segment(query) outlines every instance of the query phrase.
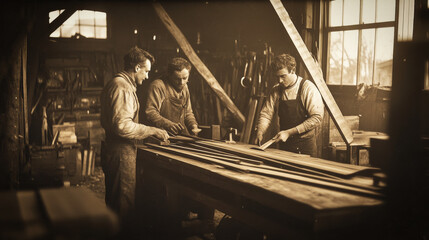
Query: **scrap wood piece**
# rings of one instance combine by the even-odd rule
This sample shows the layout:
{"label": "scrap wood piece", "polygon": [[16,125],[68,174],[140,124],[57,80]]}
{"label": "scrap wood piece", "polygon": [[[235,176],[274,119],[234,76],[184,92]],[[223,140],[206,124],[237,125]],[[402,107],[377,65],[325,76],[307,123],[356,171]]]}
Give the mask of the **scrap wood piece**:
{"label": "scrap wood piece", "polygon": [[106,238],[115,234],[119,231],[119,222],[116,214],[105,206],[101,200],[97,198],[93,192],[85,188],[74,189],[76,188],[53,188],[51,189],[40,189],[38,193],[46,215],[55,231],[57,231],[65,235],[81,234],[80,237],[86,238],[90,235],[95,238]]}
{"label": "scrap wood piece", "polygon": [[340,133],[344,141],[349,145],[353,140],[353,136],[351,131],[346,121],[328,88],[325,82],[324,83],[322,72],[320,68],[316,63],[312,57],[305,44],[294,25],[287,11],[282,4],[281,0],[270,0],[270,1],[297,50],[303,62],[313,81],[319,90],[324,101],[328,111]]}
{"label": "scrap wood piece", "polygon": [[153,4],[155,11],[163,23],[176,40],[183,51],[197,70],[206,81],[211,88],[215,93],[224,105],[232,114],[237,121],[242,125],[246,121],[244,116],[225,92],[213,75],[210,71],[201,60],[195,52],[192,47],[189,43],[186,38],[167,13],[160,3],[154,2]]}

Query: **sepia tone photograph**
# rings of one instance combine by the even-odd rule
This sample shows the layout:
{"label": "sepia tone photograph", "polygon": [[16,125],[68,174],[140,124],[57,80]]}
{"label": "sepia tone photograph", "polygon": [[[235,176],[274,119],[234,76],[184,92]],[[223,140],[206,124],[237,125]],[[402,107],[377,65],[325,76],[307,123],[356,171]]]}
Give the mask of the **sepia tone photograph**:
{"label": "sepia tone photograph", "polygon": [[118,239],[167,240],[322,240],[429,239],[429,0],[235,0],[57,1],[18,0],[0,2],[1,35],[0,40],[0,240],[114,240]]}

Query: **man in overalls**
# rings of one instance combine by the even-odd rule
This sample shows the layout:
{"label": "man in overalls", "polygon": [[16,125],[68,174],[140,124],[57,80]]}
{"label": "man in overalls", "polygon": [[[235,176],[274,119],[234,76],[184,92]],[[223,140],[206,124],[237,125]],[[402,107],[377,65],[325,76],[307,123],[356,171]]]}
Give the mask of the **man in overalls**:
{"label": "man in overalls", "polygon": [[167,140],[169,136],[165,130],[140,124],[138,120],[139,107],[139,102],[136,93],[136,86],[142,84],[144,80],[148,78],[148,74],[154,61],[153,56],[147,52],[137,47],[133,47],[124,57],[124,70],[116,74],[114,78],[107,82],[100,97],[101,103],[101,114],[100,118],[101,124],[105,131],[105,140],[102,144],[101,157],[101,163],[105,177],[106,193],[105,197],[106,205],[115,211],[119,216],[122,223],[126,225],[125,221],[129,221],[135,209],[136,162],[137,149],[135,145],[136,140],[141,140],[152,136],[157,138],[162,141]]}
{"label": "man in overalls", "polygon": [[314,84],[308,80],[304,80],[300,77],[296,75],[296,63],[295,58],[288,54],[281,54],[275,58],[271,66],[274,74],[279,82],[272,89],[262,109],[257,126],[256,138],[259,145],[261,144],[264,133],[270,125],[274,112],[277,111],[279,118],[280,132],[272,138],[277,142],[281,141],[280,148],[284,150],[297,153],[306,154],[316,157],[317,153],[315,128],[321,124],[324,112],[324,105],[320,93]]}
{"label": "man in overalls", "polygon": [[[183,58],[175,57],[170,60],[167,67],[167,74],[161,79],[154,80],[150,85],[147,94],[145,113],[146,124],[162,128],[173,134],[197,135],[200,131],[191,106],[190,95],[187,84],[191,68],[191,64]],[[206,207],[202,204],[191,200],[182,195],[175,189],[168,186],[158,186],[154,183],[151,184],[152,189],[158,188],[163,196],[159,199],[170,199],[164,203],[173,202],[177,203],[176,208],[161,207],[167,209],[167,220],[162,224],[171,224],[173,230],[182,220],[189,220],[194,217],[203,220],[201,224],[209,224],[213,218],[214,210]],[[165,204],[161,202],[160,205]]]}
{"label": "man in overalls", "polygon": [[154,80],[149,87],[145,111],[146,121],[150,125],[162,128],[173,134],[184,134],[189,135],[190,133],[195,135],[202,130],[198,128],[198,125],[192,110],[189,91],[187,84],[191,68],[190,63],[186,60],[177,56],[169,61],[167,71],[167,75],[162,79]]}

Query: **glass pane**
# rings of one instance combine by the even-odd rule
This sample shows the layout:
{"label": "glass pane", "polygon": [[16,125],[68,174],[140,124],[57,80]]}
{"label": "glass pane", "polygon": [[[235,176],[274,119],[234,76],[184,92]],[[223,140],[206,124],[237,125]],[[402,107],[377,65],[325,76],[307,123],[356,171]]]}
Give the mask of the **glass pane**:
{"label": "glass pane", "polygon": [[390,21],[394,21],[395,19],[395,0],[377,0],[377,6],[376,21],[379,22]]}
{"label": "glass pane", "polygon": [[342,50],[343,32],[330,32],[328,38],[329,36],[329,56],[328,77],[327,82],[328,84],[339,85],[341,84],[341,76],[342,54]]}
{"label": "glass pane", "polygon": [[342,24],[342,0],[335,0],[329,2],[329,26],[341,26]]}
{"label": "glass pane", "polygon": [[96,33],[95,32],[95,37],[101,39],[106,39],[107,37],[107,27],[95,27]]}
{"label": "glass pane", "polygon": [[[59,11],[61,10],[57,10],[49,12],[49,23],[50,23],[58,17],[61,12]],[[61,11],[63,11],[62,9]]]}
{"label": "glass pane", "polygon": [[55,30],[55,31],[51,33],[50,37],[58,37],[56,38],[60,37],[60,27]]}
{"label": "glass pane", "polygon": [[94,21],[94,11],[82,10],[83,11],[79,11],[80,24],[82,25],[93,26],[94,26],[95,22]]}
{"label": "glass pane", "polygon": [[360,5],[360,1],[358,0],[344,0],[344,18],[343,25],[354,25],[359,24]]}
{"label": "glass pane", "polygon": [[362,37],[360,53],[360,59],[359,64],[360,74],[358,84],[363,83],[367,84],[368,85],[372,85],[373,70],[374,64],[374,51],[375,29],[366,29],[362,30]]}
{"label": "glass pane", "polygon": [[95,15],[95,25],[100,26],[104,26],[108,25],[106,23],[106,13],[102,12],[97,12],[96,10]]}
{"label": "glass pane", "polygon": [[365,24],[370,23],[374,23],[375,21],[375,0],[361,0],[363,1],[362,12],[362,23]]}
{"label": "glass pane", "polygon": [[87,38],[94,38],[95,36],[94,30],[94,26],[80,26],[80,34],[86,37]]}
{"label": "glass pane", "polygon": [[380,86],[391,86],[392,82],[392,75],[393,53],[394,30],[393,26],[388,28],[380,28],[376,30],[376,44],[375,61],[374,80],[374,84],[380,84]]}
{"label": "glass pane", "polygon": [[344,34],[344,40],[343,63],[343,67],[342,84],[345,85],[356,85],[357,68],[358,38],[358,30],[354,30],[350,31],[345,31]]}
{"label": "glass pane", "polygon": [[61,37],[66,38],[68,38],[74,35],[75,35],[76,32],[78,32],[78,27],[76,26],[62,26],[61,29]]}
{"label": "glass pane", "polygon": [[71,17],[64,22],[62,26],[70,26],[68,27],[78,25],[78,12],[75,12]]}

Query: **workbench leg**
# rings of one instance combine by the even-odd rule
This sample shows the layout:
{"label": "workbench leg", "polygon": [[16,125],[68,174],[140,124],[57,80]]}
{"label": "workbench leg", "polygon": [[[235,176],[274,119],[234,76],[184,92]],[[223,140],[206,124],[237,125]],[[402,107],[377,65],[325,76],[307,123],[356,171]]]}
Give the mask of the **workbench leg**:
{"label": "workbench leg", "polygon": [[347,163],[349,163],[353,165],[359,165],[359,148],[360,147],[356,146],[347,145]]}

